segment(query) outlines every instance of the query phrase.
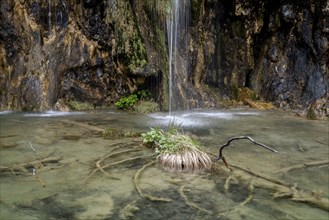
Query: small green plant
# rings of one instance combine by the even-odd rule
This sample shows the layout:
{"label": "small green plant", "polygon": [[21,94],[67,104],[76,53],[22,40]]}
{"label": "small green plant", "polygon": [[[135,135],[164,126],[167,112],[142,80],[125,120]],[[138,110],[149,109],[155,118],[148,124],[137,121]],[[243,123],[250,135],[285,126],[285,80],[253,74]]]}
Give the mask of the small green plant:
{"label": "small green plant", "polygon": [[150,131],[146,133],[142,133],[141,135],[143,138],[143,142],[145,145],[155,149],[155,152],[158,154],[162,152],[171,152],[175,151],[176,144],[174,140],[171,139],[169,133],[164,132],[162,129],[156,128],[151,128],[151,131]]}
{"label": "small green plant", "polygon": [[141,90],[137,92],[137,95],[140,100],[144,100],[149,98],[151,95],[151,93],[147,90]]}
{"label": "small green plant", "polygon": [[201,145],[195,140],[189,136],[184,134],[182,130],[174,123],[170,122],[169,125],[168,131],[165,131],[159,128],[153,128],[148,132],[140,134],[143,138],[144,145],[154,148],[157,155],[158,153],[157,160],[165,170],[184,170],[191,171],[206,170],[210,170],[212,162],[210,157],[206,153],[201,150]]}
{"label": "small green plant", "polygon": [[149,91],[145,90],[141,90],[134,94],[128,95],[130,96],[120,98],[115,104],[116,107],[120,109],[130,109],[140,100],[145,100],[150,98],[151,94]]}
{"label": "small green plant", "polygon": [[136,94],[131,94],[133,95],[128,95],[130,96],[120,98],[118,102],[115,103],[115,106],[120,109],[128,109],[132,107],[138,100],[138,98]]}
{"label": "small green plant", "polygon": [[179,127],[175,123],[170,123],[168,127],[168,131],[165,131],[159,128],[153,128],[148,132],[140,134],[143,138],[143,143],[147,146],[155,149],[157,154],[166,153],[173,153],[182,152],[189,149],[200,149],[200,144],[195,140],[189,136],[185,135]]}

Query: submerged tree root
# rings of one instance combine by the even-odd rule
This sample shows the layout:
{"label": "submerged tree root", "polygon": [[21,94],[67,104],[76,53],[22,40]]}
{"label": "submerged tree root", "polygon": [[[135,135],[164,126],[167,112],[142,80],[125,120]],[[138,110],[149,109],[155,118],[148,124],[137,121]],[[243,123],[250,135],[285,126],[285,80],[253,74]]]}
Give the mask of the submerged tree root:
{"label": "submerged tree root", "polygon": [[130,152],[141,151],[138,149],[127,149],[129,150],[125,150],[108,154],[104,156],[96,162],[96,168],[85,178],[84,182],[85,182],[90,178],[98,171],[100,171],[107,176],[111,178],[119,180],[119,178],[116,178],[112,176],[107,172],[104,169],[114,165],[116,165],[130,161],[147,157],[150,157],[150,155],[146,155],[146,156],[143,155],[125,159],[111,163],[107,164],[103,166],[101,164],[105,159],[116,155]]}
{"label": "submerged tree root", "polygon": [[[291,198],[292,201],[308,203],[309,204],[327,211],[329,211],[329,200],[328,198],[324,198],[311,192],[306,191],[304,190],[298,189],[294,186],[288,183],[260,174],[254,172],[241,167],[236,165],[230,165],[233,167],[249,175],[259,178],[255,183],[257,185],[261,187],[269,189],[275,191],[274,195],[273,193],[273,198],[275,198],[286,197]],[[244,178],[244,175],[240,176]]]}
{"label": "submerged tree root", "polygon": [[301,164],[294,165],[289,167],[286,167],[282,169],[276,171],[275,173],[284,173],[288,172],[292,170],[305,168],[308,167],[318,166],[325,165],[329,165],[329,160],[323,160],[321,161],[317,161],[309,162]]}
{"label": "submerged tree root", "polygon": [[64,120],[59,120],[63,123],[77,126],[88,129],[94,131],[100,132],[104,132],[104,128],[102,128],[95,126],[84,123],[71,120],[63,119]]}
{"label": "submerged tree root", "polygon": [[239,209],[244,206],[252,200],[253,196],[252,197],[253,193],[254,187],[253,181],[250,181],[249,185],[248,186],[249,195],[248,196],[244,201],[237,206],[236,207],[235,209]]}
{"label": "submerged tree root", "polygon": [[261,179],[265,180],[274,184],[281,185],[287,187],[291,187],[291,184],[278,180],[263,174],[256,173],[250,170],[244,168],[237,165],[232,165],[231,163],[231,166],[242,171],[244,171],[244,172],[249,174],[249,175],[257,177]]}
{"label": "submerged tree root", "polygon": [[135,200],[129,203],[119,211],[119,218],[123,220],[130,219],[134,216],[134,213],[140,210],[140,207],[139,209],[137,205],[136,207],[137,200]]}
{"label": "submerged tree root", "polygon": [[46,187],[46,185],[44,182],[37,173],[37,169],[38,171],[47,166],[47,164],[58,164],[62,157],[54,157],[56,156],[50,157],[48,154],[48,156],[41,159],[36,159],[32,161],[26,162],[16,165],[10,167],[8,166],[0,166],[0,175],[10,174],[15,176],[18,175],[30,175],[32,174],[35,181],[39,183],[42,187]]}
{"label": "submerged tree root", "polygon": [[224,192],[227,193],[228,193],[230,185],[231,180],[234,180],[232,181],[237,182],[236,178],[232,175],[231,175],[225,180],[224,187]]}
{"label": "submerged tree root", "polygon": [[45,157],[45,158],[33,160],[34,161],[25,162],[17,165],[9,166],[0,166],[0,174],[7,174],[9,173],[13,175],[21,174],[25,174],[31,172],[30,169],[34,169],[37,167],[41,168],[45,166],[47,165],[45,164],[52,164],[59,163],[59,161],[63,158],[61,157]]}
{"label": "submerged tree root", "polygon": [[107,155],[106,155],[96,162],[96,168],[97,168],[95,172],[96,172],[98,168],[101,172],[108,176],[110,176],[104,169],[112,165],[114,165],[126,162],[127,161],[129,161],[140,158],[138,157],[130,158],[123,160],[112,163],[102,166],[101,165],[101,164],[105,159],[116,155],[126,153],[128,152],[141,151],[137,149],[129,149],[127,150],[121,151],[119,152],[111,153]]}
{"label": "submerged tree root", "polygon": [[149,163],[144,165],[143,167],[136,172],[133,179],[135,187],[140,196],[144,198],[148,199],[152,201],[165,202],[170,202],[173,200],[169,199],[160,197],[157,197],[143,193],[138,183],[139,178],[140,180],[141,174],[147,167],[148,167],[157,162],[155,161],[153,161]]}
{"label": "submerged tree root", "polygon": [[33,173],[34,178],[42,187],[46,187],[46,186],[44,182],[39,176],[40,175],[34,174]]}
{"label": "submerged tree root", "polygon": [[289,188],[280,188],[278,191],[273,194],[273,198],[279,198],[286,197],[291,198],[292,201],[308,203],[309,204],[327,211],[329,211],[329,199],[327,198],[320,197],[320,196],[313,193],[308,193],[301,190],[297,190],[296,187],[293,187]]}
{"label": "submerged tree root", "polygon": [[140,151],[140,149],[129,149],[121,151],[117,152],[112,153],[114,152],[112,152],[104,156],[96,162],[96,167],[101,166],[98,164],[100,164],[107,158],[121,154],[127,153],[130,152]]}
{"label": "submerged tree root", "polygon": [[193,202],[189,200],[187,196],[184,192],[185,185],[182,185],[179,189],[178,191],[180,195],[184,200],[186,204],[187,205],[192,208],[205,212],[209,214],[213,213],[212,212],[208,210],[202,208],[197,205]]}
{"label": "submerged tree root", "polygon": [[252,180],[249,182],[248,189],[249,194],[247,198],[239,204],[235,206],[234,207],[227,210],[222,211],[220,214],[220,216],[221,216],[228,213],[235,212],[239,211],[239,210],[245,206],[251,201],[253,197],[254,185]]}

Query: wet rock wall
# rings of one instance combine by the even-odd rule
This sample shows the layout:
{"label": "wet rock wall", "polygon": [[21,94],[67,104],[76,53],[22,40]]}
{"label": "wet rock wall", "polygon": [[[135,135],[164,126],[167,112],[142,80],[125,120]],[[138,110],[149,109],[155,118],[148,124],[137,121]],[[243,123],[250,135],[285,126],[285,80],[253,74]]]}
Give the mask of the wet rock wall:
{"label": "wet rock wall", "polygon": [[[0,39],[0,109],[35,110],[46,110],[72,101],[87,102],[95,106],[109,106],[120,97],[142,88],[151,90],[156,100],[166,109],[168,88],[168,62],[165,17],[170,1],[166,0],[152,1],[140,1],[119,0],[96,1],[81,0],[71,1],[61,0],[47,1],[25,0],[1,0]],[[270,0],[264,1],[242,0],[191,0],[189,42],[189,72],[185,96],[191,108],[220,106],[220,100],[233,100],[237,98],[236,91],[241,88],[250,88],[262,99],[273,102],[277,107],[296,110],[304,114],[321,115],[328,114],[328,99],[329,75],[328,66],[329,4],[326,0],[284,1]]]}
{"label": "wet rock wall", "polygon": [[56,106],[60,109],[62,104],[56,105],[58,101],[64,104],[71,101],[86,102],[96,106],[104,106],[109,105],[123,95],[136,90],[136,79],[128,76],[130,66],[127,64],[139,65],[131,57],[131,53],[126,52],[124,46],[125,41],[119,38],[129,31],[122,31],[118,34],[119,28],[113,29],[119,25],[113,26],[106,2],[74,1],[57,0],[53,1],[36,1],[30,0],[22,1],[1,0],[0,38],[1,80],[0,98],[1,102],[0,109],[10,109],[36,111],[50,109]]}
{"label": "wet rock wall", "polygon": [[247,87],[253,90],[264,99],[272,102],[281,108],[299,110],[303,111],[309,108],[311,104],[318,100],[322,100],[321,110],[324,114],[328,114],[328,97],[329,75],[328,67],[329,29],[329,1],[259,1],[238,0],[234,1],[218,1],[217,43],[218,49],[216,68],[217,68],[217,79],[211,71],[207,76],[206,83],[220,86],[222,96],[234,97],[235,88]]}

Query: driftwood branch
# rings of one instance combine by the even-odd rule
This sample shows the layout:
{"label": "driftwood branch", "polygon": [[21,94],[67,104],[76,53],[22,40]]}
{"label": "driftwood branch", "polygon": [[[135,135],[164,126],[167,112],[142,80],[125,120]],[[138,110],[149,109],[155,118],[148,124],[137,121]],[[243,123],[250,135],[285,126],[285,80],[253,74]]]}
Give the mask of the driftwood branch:
{"label": "driftwood branch", "polygon": [[38,166],[44,166],[47,164],[57,164],[62,158],[63,157],[58,157],[52,156],[54,157],[48,157],[27,162],[10,166],[0,166],[0,174],[10,173],[13,174],[18,173],[20,174],[28,172],[28,169],[31,169]]}
{"label": "driftwood branch", "polygon": [[252,139],[251,137],[247,136],[236,136],[238,137],[233,137],[228,140],[226,144],[222,145],[219,150],[219,154],[217,158],[216,157],[216,161],[223,160],[223,161],[226,166],[226,167],[230,169],[226,160],[223,154],[223,149],[228,146],[229,146],[232,141],[237,140],[245,139],[249,140],[255,144],[260,146],[268,150],[273,152],[278,153],[276,150],[271,148],[264,144],[258,142]]}
{"label": "driftwood branch", "polygon": [[86,123],[79,122],[71,120],[63,119],[64,120],[59,120],[63,123],[77,126],[88,129],[94,131],[100,132],[104,132],[104,129],[96,126],[90,125]]}
{"label": "driftwood branch", "polygon": [[[305,190],[299,189],[295,186],[291,184],[274,178],[269,176],[251,171],[245,168],[241,167],[237,165],[230,165],[237,170],[239,170],[251,176],[257,177],[259,179],[255,179],[254,184],[262,188],[266,188],[274,191],[273,198],[280,198],[285,197],[289,198],[293,201],[307,203],[324,210],[329,211],[329,199],[321,196],[317,195],[309,190]],[[250,178],[240,174],[240,178]]]}

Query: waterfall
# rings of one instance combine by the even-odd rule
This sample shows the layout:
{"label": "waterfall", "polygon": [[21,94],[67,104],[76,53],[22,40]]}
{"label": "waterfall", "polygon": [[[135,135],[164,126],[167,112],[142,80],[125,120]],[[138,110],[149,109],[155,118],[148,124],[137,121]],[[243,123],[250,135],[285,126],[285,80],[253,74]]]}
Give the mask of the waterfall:
{"label": "waterfall", "polygon": [[168,109],[170,114],[172,111],[188,109],[186,102],[186,88],[187,84],[188,62],[188,34],[189,20],[190,0],[171,0],[171,6],[166,18],[167,35],[169,72],[169,92]]}

